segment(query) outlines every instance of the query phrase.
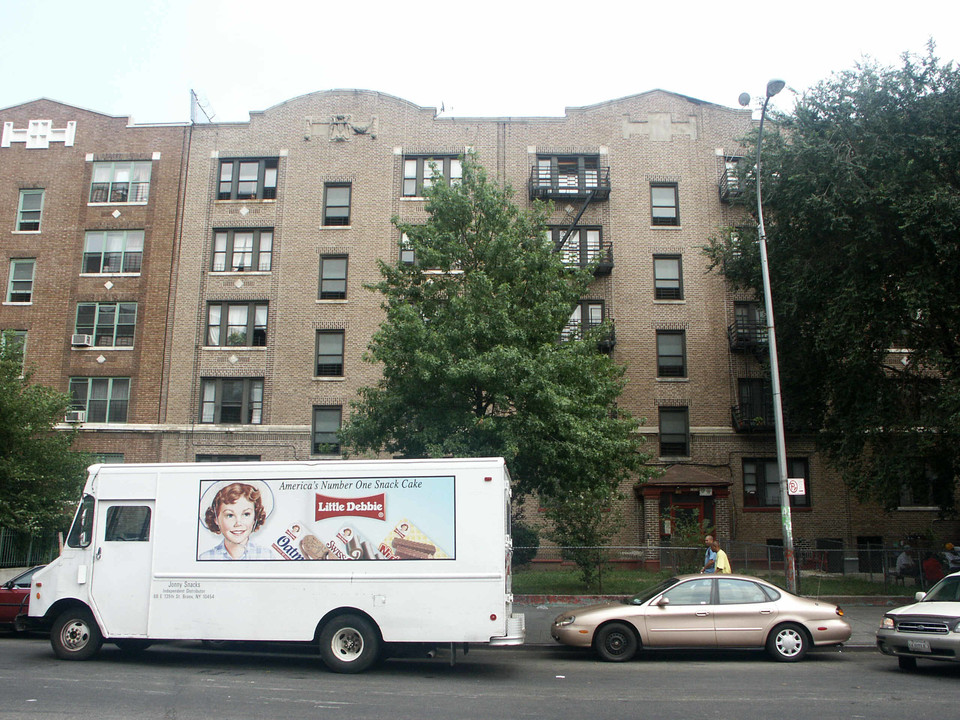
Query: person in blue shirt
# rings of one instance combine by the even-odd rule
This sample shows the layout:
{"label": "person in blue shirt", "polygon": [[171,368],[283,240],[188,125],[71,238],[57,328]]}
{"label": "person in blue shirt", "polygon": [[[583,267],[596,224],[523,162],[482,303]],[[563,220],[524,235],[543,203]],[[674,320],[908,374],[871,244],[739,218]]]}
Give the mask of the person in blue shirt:
{"label": "person in blue shirt", "polygon": [[703,567],[700,573],[714,573],[716,569],[715,567],[717,554],[712,546],[715,540],[712,535],[706,535],[704,541],[706,548]]}

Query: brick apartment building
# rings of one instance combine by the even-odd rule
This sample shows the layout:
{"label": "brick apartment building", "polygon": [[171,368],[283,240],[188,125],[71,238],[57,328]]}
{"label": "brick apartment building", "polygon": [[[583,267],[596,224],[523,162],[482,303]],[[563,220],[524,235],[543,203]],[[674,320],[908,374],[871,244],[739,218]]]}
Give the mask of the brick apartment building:
{"label": "brick apartment building", "polygon": [[134,126],[127,118],[109,116],[43,99],[0,111],[0,268],[4,281],[0,329],[16,331],[25,343],[25,364],[34,370],[33,381],[73,394],[75,403],[65,421],[85,428],[75,447],[98,454],[105,460],[134,462],[156,460],[160,452],[160,407],[166,329],[184,154],[189,138],[189,126]]}
{"label": "brick apartment building", "polygon": [[[641,428],[661,477],[628,491],[617,543],[656,545],[669,538],[675,518],[688,515],[710,521],[722,538],[775,543],[782,537],[769,397],[758,355],[765,352],[761,310],[753,298],[731,292],[700,251],[712,233],[745,220],[728,202],[738,189],[725,172],[742,154],[737,141],[752,127],[751,114],[660,90],[567,111],[563,118],[450,118],[386,94],[357,89],[312,93],[250,115],[250,122],[151,128],[41,100],[0,112],[5,130],[0,162],[0,227],[14,228],[0,260],[10,268],[0,327],[28,331],[27,360],[39,368],[36,379],[64,390],[94,392],[93,378],[128,379],[129,407],[125,418],[86,415],[81,447],[103,453],[124,453],[123,460],[322,459],[339,456],[335,435],[360,387],[376,382],[377,369],[360,358],[382,318],[379,298],[363,286],[378,279],[376,261],[409,262],[391,217],[414,223],[426,218],[422,193],[434,165],[456,178],[460,156],[472,150],[492,176],[513,186],[520,205],[540,198],[554,201],[551,223],[556,240],[579,217],[561,252],[571,264],[601,259],[588,295],[571,314],[572,327],[611,319],[615,330],[602,347],[626,368],[628,382],[620,402],[647,423]],[[938,520],[935,509],[912,506],[889,513],[857,501],[818,456],[809,437],[787,436],[790,475],[805,477],[807,494],[795,498],[794,533],[799,548],[894,542],[911,533],[935,532],[949,539],[960,527]],[[143,233],[142,270],[86,272],[95,261],[97,233],[122,230]],[[109,352],[82,321],[95,303],[137,304],[132,351],[118,320]],[[118,182],[116,163],[129,163],[132,176],[150,181],[149,198],[114,202],[100,196],[102,182]],[[34,260],[32,301],[10,300],[26,275],[20,261]],[[16,230],[36,203],[35,190],[44,190],[40,230]],[[48,148],[29,138],[35,121],[48,121]],[[70,343],[73,335],[94,335],[90,348]],[[72,143],[57,140],[62,128]]]}

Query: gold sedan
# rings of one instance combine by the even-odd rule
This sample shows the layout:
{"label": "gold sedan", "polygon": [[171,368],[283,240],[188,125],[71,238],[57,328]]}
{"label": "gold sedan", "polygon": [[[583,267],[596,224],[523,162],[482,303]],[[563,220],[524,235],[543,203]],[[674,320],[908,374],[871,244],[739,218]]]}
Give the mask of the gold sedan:
{"label": "gold sedan", "polygon": [[813,646],[838,646],[850,638],[851,629],[838,606],[793,595],[759,578],[739,575],[698,575],[677,576],[624,600],[571,609],[556,616],[550,633],[558,642],[577,647],[592,647],[604,661],[629,661],[639,650],[682,649],[765,649],[774,659],[787,662],[801,660]]}

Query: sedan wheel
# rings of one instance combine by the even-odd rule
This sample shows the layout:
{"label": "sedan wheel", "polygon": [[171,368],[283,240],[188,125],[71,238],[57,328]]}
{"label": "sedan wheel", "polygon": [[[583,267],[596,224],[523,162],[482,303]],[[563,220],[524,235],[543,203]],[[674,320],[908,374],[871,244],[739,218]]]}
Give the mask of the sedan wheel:
{"label": "sedan wheel", "polygon": [[629,660],[636,654],[639,644],[636,634],[631,627],[623,623],[611,623],[600,628],[595,635],[594,646],[597,653],[603,660],[610,662],[621,662]]}
{"label": "sedan wheel", "polygon": [[778,626],[772,632],[768,638],[767,649],[770,655],[776,660],[786,662],[799,661],[804,657],[808,649],[808,642],[805,632],[800,626],[791,623]]}

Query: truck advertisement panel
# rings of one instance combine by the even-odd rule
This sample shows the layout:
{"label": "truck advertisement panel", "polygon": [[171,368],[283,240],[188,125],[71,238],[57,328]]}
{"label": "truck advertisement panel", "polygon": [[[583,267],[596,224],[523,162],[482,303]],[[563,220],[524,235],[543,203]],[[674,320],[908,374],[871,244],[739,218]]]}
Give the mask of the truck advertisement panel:
{"label": "truck advertisement panel", "polygon": [[201,480],[199,489],[197,551],[197,561],[239,560],[244,561],[319,560],[330,561],[455,559],[455,476],[399,476],[395,477],[357,477],[280,480]]}

